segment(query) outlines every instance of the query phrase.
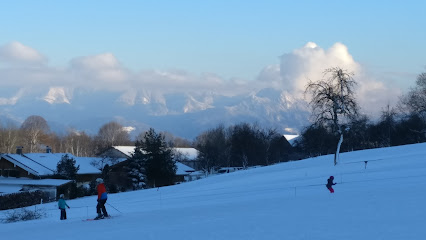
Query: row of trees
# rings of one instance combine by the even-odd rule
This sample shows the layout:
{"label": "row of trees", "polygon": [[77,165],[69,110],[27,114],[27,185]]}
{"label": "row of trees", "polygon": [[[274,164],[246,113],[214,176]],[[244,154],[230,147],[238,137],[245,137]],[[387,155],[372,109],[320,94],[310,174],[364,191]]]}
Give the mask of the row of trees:
{"label": "row of trees", "polygon": [[279,162],[288,161],[291,150],[290,145],[283,135],[272,129],[262,129],[256,124],[242,123],[226,128],[222,125],[207,131],[199,135],[196,139],[194,144],[199,153],[198,159],[200,163],[200,167],[207,173],[219,167],[245,167],[260,165],[267,165]]}
{"label": "row of trees", "polygon": [[[426,141],[426,73],[421,73],[417,78],[416,85],[406,95],[402,96],[398,105],[394,109],[389,106],[382,110],[379,121],[374,121],[361,114],[354,94],[354,87],[356,83],[353,78],[353,74],[339,68],[331,68],[324,71],[324,79],[314,82],[309,82],[306,89],[306,93],[312,108],[313,124],[305,128],[297,145],[297,149],[309,156],[315,156],[325,154],[335,153],[334,164],[337,164],[339,152],[373,148],[385,147],[424,142]],[[346,141],[342,142],[344,134]]]}
{"label": "row of trees", "polygon": [[[95,156],[109,147],[115,145],[133,145],[135,141],[132,141],[128,131],[120,124],[114,121],[107,123],[101,126],[97,134],[93,136],[89,135],[83,131],[77,131],[73,129],[69,129],[66,134],[59,135],[51,131],[47,122],[42,116],[32,115],[27,118],[20,126],[10,123],[0,124],[0,153],[11,153],[15,152],[17,146],[23,146],[23,152],[44,152],[47,145],[55,152],[65,152],[70,153],[76,156]],[[164,132],[163,135],[168,146],[176,146],[187,147],[191,145],[189,141],[172,135],[171,133]],[[137,136],[136,140],[143,138],[145,133],[143,132]]]}

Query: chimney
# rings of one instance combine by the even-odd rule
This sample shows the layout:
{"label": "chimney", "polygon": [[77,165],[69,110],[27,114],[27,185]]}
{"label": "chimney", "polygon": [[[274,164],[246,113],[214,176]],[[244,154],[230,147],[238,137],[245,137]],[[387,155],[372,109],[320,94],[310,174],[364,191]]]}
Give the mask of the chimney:
{"label": "chimney", "polygon": [[16,154],[18,154],[22,155],[23,153],[23,146],[17,146],[16,149]]}
{"label": "chimney", "polygon": [[51,153],[51,148],[48,146],[46,146],[46,153]]}

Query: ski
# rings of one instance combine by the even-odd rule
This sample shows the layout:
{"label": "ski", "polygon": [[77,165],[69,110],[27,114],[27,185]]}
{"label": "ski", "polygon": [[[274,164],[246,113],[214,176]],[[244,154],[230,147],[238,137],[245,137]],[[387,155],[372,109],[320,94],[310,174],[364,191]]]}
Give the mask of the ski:
{"label": "ski", "polygon": [[108,217],[96,218],[98,217],[95,218],[83,219],[83,221],[94,221],[106,219],[110,219],[113,217],[109,216]]}

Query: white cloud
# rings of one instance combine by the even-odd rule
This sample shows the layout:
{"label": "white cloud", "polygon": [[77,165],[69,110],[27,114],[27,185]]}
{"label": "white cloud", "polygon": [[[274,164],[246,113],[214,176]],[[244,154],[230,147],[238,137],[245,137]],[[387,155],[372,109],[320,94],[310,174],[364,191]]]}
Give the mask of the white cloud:
{"label": "white cloud", "polygon": [[284,88],[289,91],[299,93],[303,92],[309,80],[318,80],[322,78],[324,70],[331,67],[340,67],[349,71],[356,72],[358,71],[360,67],[358,63],[354,61],[351,55],[350,55],[346,46],[340,43],[335,43],[330,49],[326,50],[323,49],[312,42],[308,42],[304,47],[297,49],[290,53],[285,54],[281,56],[280,70],[280,74]]}
{"label": "white cloud", "polygon": [[[389,103],[394,103],[401,91],[387,82],[377,80],[381,78],[371,76],[362,65],[354,60],[347,47],[341,43],[336,43],[327,50],[310,41],[304,46],[282,55],[279,64],[267,66],[260,73],[257,81],[247,81],[240,79],[224,79],[213,73],[205,73],[197,75],[181,70],[146,70],[136,73],[129,70],[111,53],[106,53],[90,56],[77,57],[71,60],[68,66],[61,68],[48,66],[46,58],[39,52],[18,42],[13,42],[0,47],[0,57],[1,63],[6,63],[0,69],[1,82],[0,87],[20,87],[28,89],[36,89],[39,93],[41,88],[45,89],[40,98],[46,97],[50,100],[69,102],[74,88],[112,92],[117,92],[123,94],[120,100],[130,104],[148,103],[152,101],[162,103],[164,93],[202,93],[213,92],[229,96],[233,96],[258,90],[266,87],[284,90],[296,96],[301,97],[308,81],[321,79],[326,68],[339,67],[355,72],[355,80],[359,83],[358,90],[358,99],[367,112],[374,107],[380,108]],[[0,98],[0,104],[13,104],[20,96],[12,98]],[[55,86],[55,90],[50,89]]]}
{"label": "white cloud", "polygon": [[25,91],[21,89],[21,90],[18,91],[13,97],[9,98],[0,97],[0,106],[3,105],[15,105],[21,96],[22,96],[24,92]]}
{"label": "white cloud", "polygon": [[309,80],[316,81],[322,79],[324,70],[331,67],[338,67],[355,73],[354,79],[358,83],[357,92],[357,98],[363,110],[370,113],[377,112],[378,108],[384,107],[388,103],[394,104],[401,93],[397,87],[383,82],[371,76],[368,76],[363,66],[354,60],[347,47],[341,43],[336,43],[328,49],[324,49],[312,42],[308,42],[304,47],[294,50],[290,53],[282,54],[280,65],[272,65],[264,68],[258,76],[258,80],[264,83],[270,83],[272,87],[288,91],[298,97],[302,97],[307,84]]}
{"label": "white cloud", "polygon": [[122,66],[113,54],[109,53],[99,54],[100,55],[81,57],[71,60],[70,67],[70,72],[72,73],[73,77],[71,85],[84,86],[97,89],[119,90],[125,88],[125,84],[127,83],[130,76],[130,72]]}
{"label": "white cloud", "polygon": [[6,62],[10,64],[44,64],[48,61],[47,60],[44,56],[34,49],[23,44],[18,42],[12,42],[3,46],[0,46],[0,60],[4,62]]}

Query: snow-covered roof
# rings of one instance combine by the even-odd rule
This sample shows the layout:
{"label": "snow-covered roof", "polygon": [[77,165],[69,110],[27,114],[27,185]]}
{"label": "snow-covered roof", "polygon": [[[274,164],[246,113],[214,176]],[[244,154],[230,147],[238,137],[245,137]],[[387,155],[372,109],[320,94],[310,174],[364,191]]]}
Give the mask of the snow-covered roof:
{"label": "snow-covered roof", "polygon": [[[27,153],[22,155],[20,154],[6,154],[2,155],[5,159],[34,175],[38,176],[49,175],[53,175],[57,168],[57,165],[61,160],[66,153]],[[78,174],[97,174],[102,172],[95,167],[91,165],[91,161],[89,158],[81,157],[76,157],[71,154],[68,154],[70,158],[72,158],[76,161],[76,165],[80,166]]]}
{"label": "snow-covered roof", "polygon": [[[13,186],[0,186],[0,195],[5,194],[16,193],[20,191],[21,189],[22,191],[22,186],[17,186],[11,185]],[[1,179],[0,182],[1,184]]]}
{"label": "snow-covered roof", "polygon": [[2,157],[14,164],[34,175],[49,175],[53,173],[53,171],[49,168],[35,161],[20,154],[3,154]]}
{"label": "snow-covered roof", "polygon": [[91,162],[92,161],[85,157],[77,157],[71,154],[67,153],[27,153],[23,155],[35,161],[39,163],[47,168],[51,169],[52,172],[56,171],[57,167],[57,165],[61,160],[64,155],[68,154],[69,158],[73,158],[76,162],[76,165],[79,166],[78,174],[93,174],[100,173],[101,171],[95,167],[90,164]]}
{"label": "snow-covered roof", "polygon": [[[189,159],[196,158],[198,152],[196,149],[192,148],[174,148],[174,149],[183,154]],[[186,165],[179,162],[176,162],[177,170],[177,175],[186,175],[190,173],[191,172],[195,171],[194,169]],[[130,157],[133,154],[136,147],[134,146],[113,146],[115,149],[125,154]]]}
{"label": "snow-covered roof", "polygon": [[174,150],[183,155],[189,160],[196,160],[196,157],[197,159],[199,153],[197,149],[193,148],[174,148]]}
{"label": "snow-covered roof", "polygon": [[[194,148],[172,148],[176,151],[182,154],[187,158],[190,160],[194,160],[197,158],[198,154],[198,150]],[[134,153],[136,147],[134,146],[114,146],[112,147],[121,152],[129,157]]]}
{"label": "snow-covered roof", "polygon": [[179,162],[176,162],[177,170],[176,175],[188,175],[190,173],[195,171],[196,170],[186,165]]}
{"label": "snow-covered roof", "polygon": [[129,158],[133,154],[136,147],[134,146],[114,146],[112,147],[119,151],[128,156]]}
{"label": "snow-covered roof", "polygon": [[101,173],[101,170],[92,165],[92,162],[95,162],[100,160],[103,158],[93,157],[74,157],[75,161],[76,159],[76,164],[80,166],[80,168],[78,172],[78,174],[94,174]]}
{"label": "snow-covered roof", "polygon": [[3,190],[3,186],[5,185],[10,186],[22,186],[26,185],[39,186],[60,186],[67,183],[71,181],[72,180],[52,179],[38,179],[18,178],[14,178],[8,177],[10,178],[0,178],[0,189]]}
{"label": "snow-covered roof", "polygon": [[295,141],[299,138],[299,135],[284,135],[284,136],[290,144],[290,145],[294,146]]}

